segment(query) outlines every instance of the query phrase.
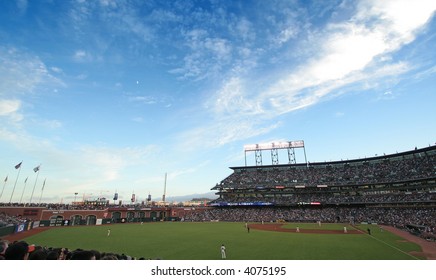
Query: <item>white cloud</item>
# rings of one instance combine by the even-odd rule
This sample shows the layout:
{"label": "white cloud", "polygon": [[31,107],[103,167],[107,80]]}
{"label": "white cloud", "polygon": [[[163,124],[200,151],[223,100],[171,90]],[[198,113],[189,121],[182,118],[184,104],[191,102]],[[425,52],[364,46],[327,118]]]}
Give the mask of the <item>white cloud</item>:
{"label": "white cloud", "polygon": [[0,100],[0,117],[2,116],[7,117],[9,121],[10,121],[14,124],[17,124],[21,122],[24,118],[23,114],[20,113],[19,110],[21,106],[21,101],[19,100]]}
{"label": "white cloud", "polygon": [[392,45],[395,45],[407,43],[413,40],[417,31],[421,27],[431,18],[436,8],[436,2],[432,0],[420,0],[411,2],[407,0],[388,0],[382,1],[372,0],[370,1],[361,1],[360,3],[359,10],[355,18],[357,20],[365,23],[369,20],[376,19],[374,23],[375,27],[382,30],[384,33],[389,35],[389,39],[393,39]]}
{"label": "white cloud", "polygon": [[15,97],[20,95],[24,95],[35,92],[38,87],[53,87],[64,86],[64,83],[56,77],[52,75],[44,63],[38,57],[31,54],[25,53],[13,48],[5,49],[0,47],[0,96]]}
{"label": "white cloud", "polygon": [[117,148],[105,147],[86,146],[80,149],[80,154],[84,163],[86,163],[94,171],[102,174],[102,180],[107,181],[112,181],[118,179],[121,171],[123,171],[125,167],[133,166],[145,161],[147,156],[158,150],[156,146],[136,147]]}
{"label": "white cloud", "polygon": [[[275,83],[271,85],[270,89],[259,95],[258,102],[279,114],[306,107],[319,102],[323,97],[348,84],[362,81],[358,78],[378,78],[384,74],[388,76],[403,73],[405,68],[401,67],[403,71],[388,72],[383,70],[387,65],[383,63],[390,62],[383,59],[389,53],[397,50],[412,40],[415,34],[428,20],[436,8],[435,5],[424,9],[415,3],[394,1],[396,6],[406,5],[406,7],[397,7],[391,11],[391,3],[387,1],[375,1],[383,4],[370,8],[366,4],[359,6],[360,10],[348,22],[329,25],[324,34],[310,44],[320,47],[315,55],[308,63],[300,65],[297,69]],[[408,16],[403,19],[405,9],[409,11]],[[411,20],[407,17],[420,18],[418,20]],[[396,67],[406,65],[399,63]]]}
{"label": "white cloud", "polygon": [[188,48],[188,52],[183,56],[183,64],[176,68],[169,70],[169,73],[178,75],[180,79],[190,79],[198,81],[208,78],[220,76],[226,67],[232,64],[233,55],[234,49],[231,41],[221,37],[212,35],[206,30],[197,28],[184,32],[183,44]]}
{"label": "white cloud", "polygon": [[61,121],[57,120],[44,120],[37,123],[41,126],[43,126],[49,129],[57,129],[62,127],[63,125]]}
{"label": "white cloud", "polygon": [[83,74],[83,73],[78,75],[75,77],[79,80],[84,80],[88,78],[88,75],[87,74]]}
{"label": "white cloud", "polygon": [[240,77],[233,77],[224,83],[221,89],[217,92],[216,96],[212,99],[213,104],[212,105],[216,114],[227,114],[235,116],[240,115],[257,115],[263,113],[262,109],[255,103],[248,99],[249,97],[245,95],[247,91],[244,87],[243,82]]}
{"label": "white cloud", "polygon": [[134,96],[129,96],[127,97],[129,102],[137,103],[138,104],[153,105],[157,105],[157,104],[166,108],[172,107],[168,97],[166,96],[160,96],[156,94],[156,96],[146,95],[148,96],[140,96],[142,95]]}
{"label": "white cloud", "polygon": [[129,101],[134,102],[136,102],[149,105],[156,104],[158,102],[155,97],[151,96],[132,96],[134,97],[129,97]]}
{"label": "white cloud", "polygon": [[100,5],[104,7],[116,8],[117,6],[117,1],[115,0],[100,0]]}
{"label": "white cloud", "polygon": [[132,121],[139,123],[140,123],[144,122],[144,118],[142,117],[136,117],[132,118]]}
{"label": "white cloud", "polygon": [[219,60],[228,60],[232,50],[230,45],[228,41],[224,39],[218,38],[207,38],[204,42],[204,47],[212,53]]}
{"label": "white cloud", "polygon": [[[117,185],[117,180],[124,180],[120,187],[121,189],[127,182],[138,178],[126,178],[130,168],[135,168],[147,164],[150,158],[160,151],[158,147],[152,145],[141,147],[113,147],[102,145],[87,146],[66,148],[57,147],[57,142],[49,140],[47,137],[42,138],[30,135],[24,130],[11,131],[4,127],[0,127],[0,140],[10,143],[10,147],[14,152],[15,156],[21,156],[24,160],[25,168],[30,171],[37,164],[42,163],[42,171],[45,176],[50,175],[49,179],[52,186],[60,183],[65,190],[71,190],[70,193],[79,192],[93,192],[93,190],[112,187]],[[51,191],[58,196],[60,191],[48,188],[46,192],[48,196]],[[57,126],[58,125],[54,120],[51,125]],[[50,123],[46,123],[42,125],[50,125]]]}
{"label": "white cloud", "polygon": [[165,10],[156,9],[152,11],[149,17],[149,20],[154,22],[163,23],[174,22],[178,22],[183,20],[182,16],[178,15],[171,11]]}
{"label": "white cloud", "polygon": [[77,62],[83,62],[90,61],[92,60],[92,56],[90,54],[83,50],[76,50],[74,54],[73,55],[73,60]]}
{"label": "white cloud", "polygon": [[[260,86],[248,77],[234,76],[224,81],[221,87],[206,103],[205,107],[213,110],[212,124],[205,127],[196,129],[187,134],[189,141],[199,140],[206,135],[211,136],[206,145],[215,146],[247,138],[270,131],[279,125],[267,125],[278,115],[310,106],[344,92],[339,89],[345,88],[377,86],[380,78],[394,77],[405,73],[412,68],[407,61],[392,62],[391,54],[412,41],[436,10],[436,2],[384,1],[364,1],[357,6],[356,13],[345,21],[327,25],[325,29],[312,33],[307,42],[310,52],[303,53],[309,58],[305,62],[274,77]],[[281,35],[292,36],[297,32],[291,29],[283,29]]]}
{"label": "white cloud", "polygon": [[200,167],[206,165],[206,163],[201,164],[201,165],[188,168],[186,168],[178,170],[173,171],[169,173],[168,172],[167,178],[170,179],[174,179],[181,176],[188,174],[190,174],[195,173],[198,169]]}
{"label": "white cloud", "polygon": [[268,133],[281,125],[277,122],[274,123],[262,124],[261,120],[246,118],[232,117],[224,118],[214,120],[213,122],[208,122],[207,125],[195,128],[185,132],[178,136],[180,140],[180,144],[184,150],[191,151],[200,148],[216,148],[233,142]]}
{"label": "white cloud", "polygon": [[243,39],[243,41],[247,42],[251,42],[255,40],[256,36],[256,34],[253,29],[253,26],[251,22],[245,18],[243,18],[239,20],[236,25],[236,36]]}
{"label": "white cloud", "polygon": [[62,73],[63,72],[62,69],[61,69],[57,67],[52,67],[50,68],[53,72],[58,73]]}
{"label": "white cloud", "polygon": [[14,114],[20,109],[21,105],[21,101],[19,100],[0,100],[0,116],[5,116]]}
{"label": "white cloud", "polygon": [[422,71],[416,74],[414,78],[417,80],[424,79],[434,75],[436,72],[436,66],[432,66],[429,68],[425,69]]}
{"label": "white cloud", "polygon": [[333,35],[325,43],[324,55],[303,68],[301,72],[296,74],[304,80],[309,81],[310,85],[317,85],[330,80],[341,79],[355,71],[361,70],[367,66],[373,59],[373,58],[387,49],[383,41],[383,34],[376,31],[374,33],[356,26],[347,27],[347,29]]}
{"label": "white cloud", "polygon": [[285,43],[289,41],[290,39],[295,38],[299,31],[299,29],[295,26],[289,26],[281,31],[277,38],[275,43],[279,44],[280,45]]}

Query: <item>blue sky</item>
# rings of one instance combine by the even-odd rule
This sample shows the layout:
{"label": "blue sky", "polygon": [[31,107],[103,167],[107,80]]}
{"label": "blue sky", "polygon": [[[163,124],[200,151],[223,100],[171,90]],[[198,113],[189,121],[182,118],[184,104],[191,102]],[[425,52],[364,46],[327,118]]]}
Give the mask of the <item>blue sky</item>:
{"label": "blue sky", "polygon": [[[0,2],[0,168],[2,195],[0,202],[18,201],[29,202],[34,187],[33,202],[72,202],[77,191],[77,198],[104,196],[111,199],[116,190],[121,200],[128,202],[133,191],[141,201],[149,194],[157,201],[162,197],[165,177],[167,172],[167,197],[205,193],[231,173],[229,166],[244,166],[243,145],[276,141],[304,140],[307,158],[311,162],[360,158],[409,150],[435,144],[436,138],[436,40],[435,1],[121,1],[101,0],[92,1],[19,0]],[[304,156],[301,149],[296,151],[297,162],[304,162]],[[254,154],[247,153],[248,164],[255,165]],[[287,157],[279,154],[279,163],[287,163]],[[263,158],[264,164],[271,164],[267,152]],[[41,163],[40,173],[32,172]],[[23,160],[20,170],[13,167]]]}

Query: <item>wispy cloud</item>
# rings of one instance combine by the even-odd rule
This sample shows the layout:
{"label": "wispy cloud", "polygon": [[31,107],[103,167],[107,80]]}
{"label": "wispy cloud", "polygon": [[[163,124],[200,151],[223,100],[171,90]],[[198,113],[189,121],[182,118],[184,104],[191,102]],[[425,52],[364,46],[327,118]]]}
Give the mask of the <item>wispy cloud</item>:
{"label": "wispy cloud", "polygon": [[[214,123],[208,123],[207,127],[195,129],[189,133],[189,140],[202,139],[199,135],[206,136],[210,144],[219,145],[259,135],[274,129],[277,125],[267,125],[279,115],[311,106],[325,99],[336,96],[341,88],[357,86],[361,88],[371,86],[377,86],[377,79],[405,74],[412,69],[407,61],[391,62],[386,56],[401,49],[405,45],[413,41],[432,16],[436,8],[436,2],[432,1],[413,2],[407,1],[362,1],[355,8],[355,12],[348,20],[331,23],[308,38],[307,42],[310,46],[306,61],[295,68],[285,70],[268,81],[264,82],[261,86],[248,75],[234,76],[226,81],[206,103],[206,107],[214,114],[211,119]],[[289,38],[298,32],[285,27],[279,34]],[[205,34],[200,32],[196,38]]]}
{"label": "wispy cloud", "polygon": [[158,103],[158,101],[156,97],[152,96],[131,96],[133,97],[129,97],[129,101],[133,102],[137,102],[138,103],[150,105]]}
{"label": "wispy cloud", "polygon": [[224,118],[224,117],[218,120],[216,119],[212,122],[207,122],[207,126],[203,126],[181,133],[178,138],[183,149],[190,151],[200,148],[216,148],[240,140],[265,134],[275,129],[280,126],[280,122],[275,122],[266,124],[258,120],[248,118],[244,119],[236,117],[232,117]]}
{"label": "wispy cloud", "polygon": [[160,97],[159,93],[154,95],[142,95],[128,96],[127,98],[129,102],[137,104],[148,105],[155,105],[164,106],[162,107],[167,108],[171,107],[171,102],[172,98],[164,95]]}
{"label": "wispy cloud", "polygon": [[64,83],[53,74],[56,72],[51,72],[42,60],[38,57],[24,52],[14,48],[4,48],[0,47],[0,96],[12,96],[16,97],[35,92],[38,87],[48,86],[52,86],[56,87],[60,86],[64,86]]}
{"label": "wispy cloud", "polygon": [[185,33],[185,45],[190,49],[183,59],[184,65],[178,68],[173,69],[168,72],[179,75],[178,76],[182,79],[202,80],[218,74],[222,69],[224,65],[227,65],[232,57],[232,46],[228,40],[210,35],[206,30],[200,29],[195,29]]}
{"label": "wispy cloud", "polygon": [[[43,171],[51,175],[50,181],[54,184],[62,182],[62,187],[81,192],[104,187],[105,188],[116,185],[117,180],[131,181],[136,178],[124,178],[125,174],[129,174],[129,169],[146,165],[149,159],[154,157],[160,151],[159,147],[152,145],[140,147],[121,147],[107,146],[103,144],[72,147],[68,149],[58,147],[56,141],[52,141],[46,137],[42,138],[28,134],[25,130],[14,131],[8,130],[2,127],[0,130],[0,140],[10,142],[15,148],[15,155],[25,155],[27,168],[31,167],[27,164],[38,163],[42,163]],[[55,173],[59,173],[61,177],[56,177]]]}
{"label": "wispy cloud", "polygon": [[21,101],[19,100],[0,100],[0,116],[10,116],[16,114],[19,109],[20,109],[21,105]]}
{"label": "wispy cloud", "polygon": [[212,106],[213,111],[217,115],[230,115],[234,116],[245,115],[259,115],[263,113],[263,109],[261,108],[260,104],[254,103],[250,98],[245,87],[244,82],[239,76],[231,78],[223,84],[221,89],[216,93],[213,100],[209,100],[210,104],[205,105],[208,106]]}
{"label": "wispy cloud", "polygon": [[205,166],[207,166],[210,161],[205,161],[198,164],[197,165],[187,168],[185,168],[173,171],[168,173],[168,179],[175,179],[178,177],[179,177],[197,172],[200,169]]}
{"label": "wispy cloud", "polygon": [[[306,107],[319,102],[323,97],[348,84],[359,82],[363,78],[367,79],[373,77],[379,78],[384,75],[394,75],[404,72],[406,64],[389,65],[387,61],[376,59],[383,55],[397,50],[415,38],[415,33],[429,20],[435,9],[435,5],[423,8],[409,2],[387,1],[375,1],[379,5],[370,5],[368,0],[358,7],[356,15],[346,22],[329,25],[323,33],[310,44],[322,47],[316,50],[314,58],[299,66],[297,70],[290,73],[271,85],[268,90],[259,94],[257,102],[272,109],[279,114]],[[402,71],[386,72],[385,68],[393,69],[400,67]],[[402,14],[406,9],[408,13],[406,17]]]}
{"label": "wispy cloud", "polygon": [[15,48],[6,48],[0,47],[0,116],[7,117],[2,124],[5,130],[15,131],[17,129],[16,125],[20,124],[24,125],[25,118],[29,113],[28,109],[33,107],[31,96],[35,96],[44,94],[40,92],[56,92],[58,87],[65,87],[64,82],[55,76],[59,73],[58,68],[47,67],[45,63],[38,57],[29,53],[24,52]]}
{"label": "wispy cloud", "polygon": [[85,61],[86,57],[90,57],[89,56],[85,51],[81,50],[77,50],[74,54],[73,57],[75,61],[80,61],[78,62]]}

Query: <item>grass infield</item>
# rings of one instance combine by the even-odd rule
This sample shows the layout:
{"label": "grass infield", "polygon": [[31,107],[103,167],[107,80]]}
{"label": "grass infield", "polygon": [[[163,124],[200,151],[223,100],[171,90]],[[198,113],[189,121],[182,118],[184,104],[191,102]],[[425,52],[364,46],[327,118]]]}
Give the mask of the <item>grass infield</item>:
{"label": "grass infield", "polygon": [[[292,230],[296,228],[314,230],[325,229],[340,231],[345,226],[350,230],[361,229],[362,234],[326,233],[306,233],[266,231],[252,228],[249,233],[245,227],[245,223],[207,222],[202,223],[174,222],[161,222],[157,223],[131,224],[117,224],[97,226],[56,227],[25,239],[28,243],[51,247],[65,247],[73,250],[78,248],[85,249],[95,249],[101,252],[123,253],[138,258],[172,260],[216,260],[221,258],[220,249],[221,244],[225,244],[227,251],[227,259],[232,260],[412,260],[418,258],[407,253],[412,251],[421,252],[421,247],[386,231],[382,231],[377,225],[360,225],[353,229],[350,225],[338,224],[311,224],[298,223],[286,224],[282,227]],[[371,235],[367,235],[367,228],[371,229]],[[110,236],[106,236],[109,228],[111,231]]]}

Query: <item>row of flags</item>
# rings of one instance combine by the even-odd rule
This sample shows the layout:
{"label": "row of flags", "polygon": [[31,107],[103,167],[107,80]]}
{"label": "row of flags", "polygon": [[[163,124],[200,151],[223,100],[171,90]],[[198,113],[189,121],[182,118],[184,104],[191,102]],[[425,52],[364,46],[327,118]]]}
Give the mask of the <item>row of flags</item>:
{"label": "row of flags", "polygon": [[[22,161],[14,166],[18,171],[17,177],[15,181],[15,182],[9,202],[11,202],[15,190],[19,175],[20,175],[21,167],[23,163],[23,161]],[[7,175],[4,180],[4,184],[2,190],[0,194],[0,199],[3,195],[4,189],[5,189],[6,183],[8,180],[8,175]],[[35,183],[30,200],[30,203],[33,197],[34,192],[36,185],[39,173],[38,173],[35,180]],[[41,166],[41,164],[32,169],[36,173],[40,170]],[[41,201],[42,194],[42,190],[43,192],[46,183],[46,179],[44,179],[43,185],[41,191],[41,195],[40,199]],[[21,203],[22,196],[23,196],[28,177],[27,177],[24,182],[24,186],[23,193],[21,197],[20,202]]]}
{"label": "row of flags", "polygon": [[[41,164],[39,165],[34,168],[33,169],[33,170],[35,173],[39,171],[40,169]],[[18,163],[16,166],[15,164],[15,169],[19,169],[21,166],[23,162]],[[5,178],[4,182],[7,182],[8,178],[8,174]],[[25,181],[26,183],[27,179],[27,177]]]}

